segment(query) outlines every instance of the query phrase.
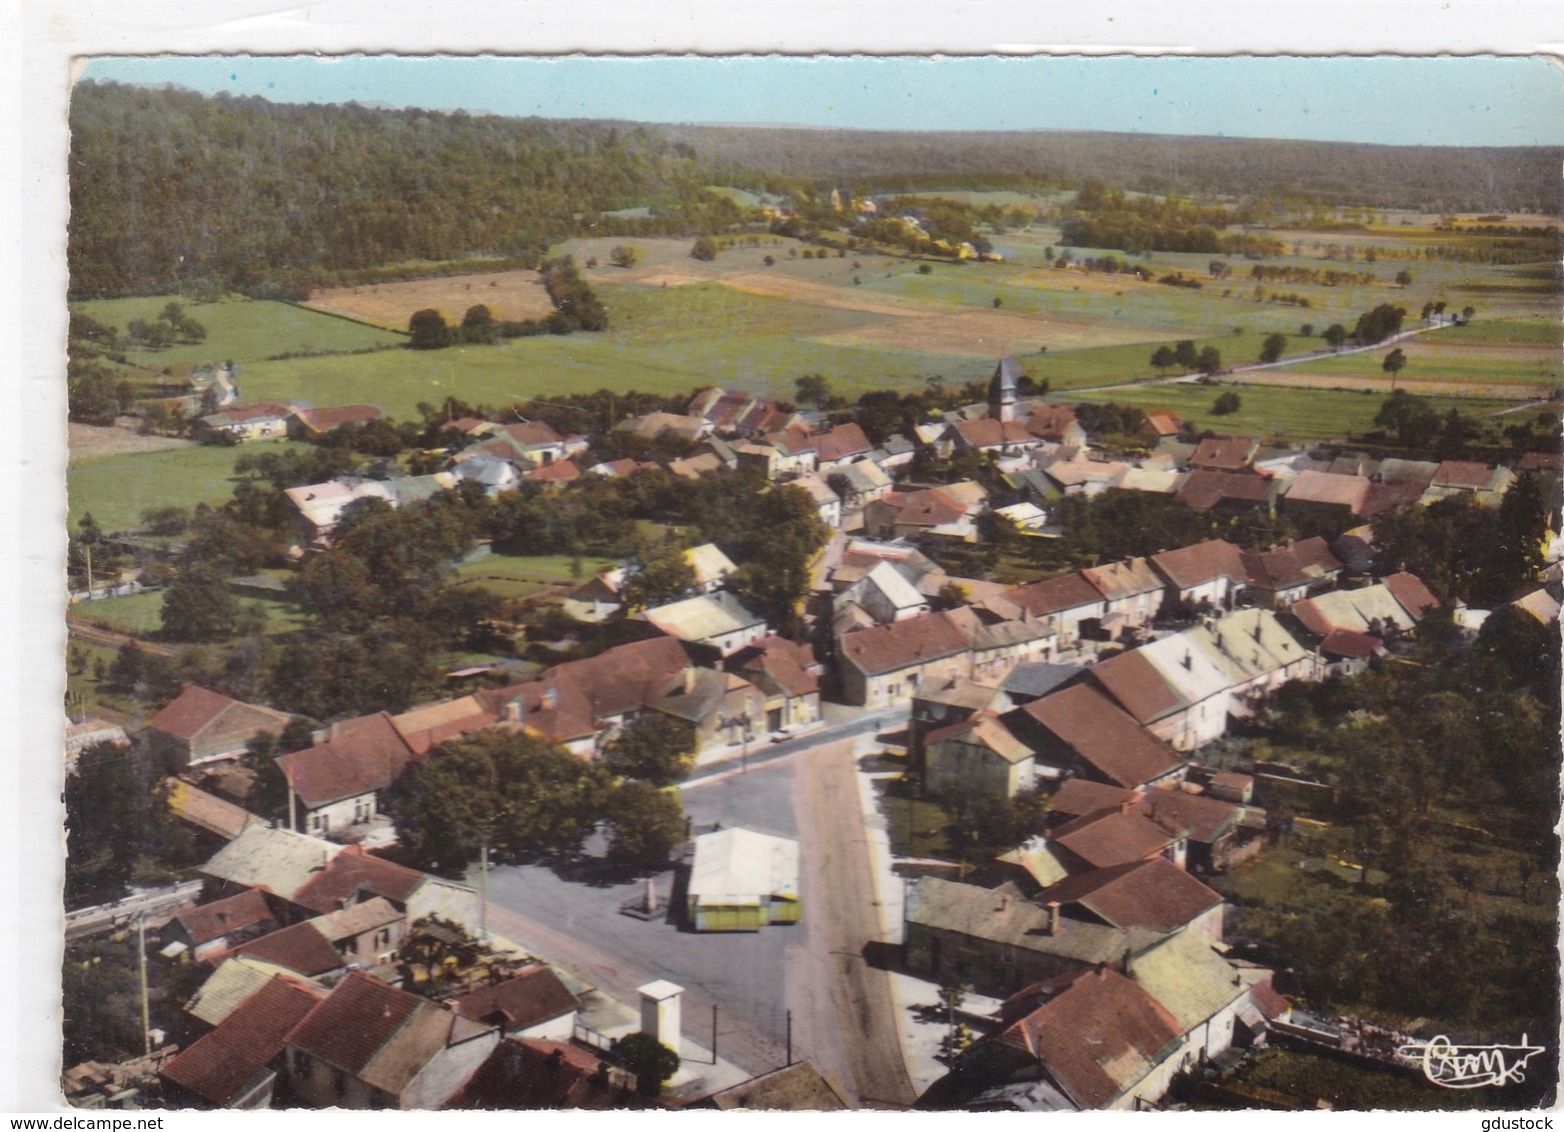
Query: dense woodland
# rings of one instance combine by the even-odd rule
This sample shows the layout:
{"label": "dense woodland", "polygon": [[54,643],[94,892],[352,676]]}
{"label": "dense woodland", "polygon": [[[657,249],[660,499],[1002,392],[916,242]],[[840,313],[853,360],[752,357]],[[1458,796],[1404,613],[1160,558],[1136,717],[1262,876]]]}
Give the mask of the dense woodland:
{"label": "dense woodland", "polygon": [[690,152],[645,127],[490,117],[417,110],[383,111],[348,105],[279,105],[257,98],[207,98],[190,92],[87,82],[77,86],[71,106],[71,220],[68,244],[73,297],[227,288],[257,295],[290,297],[311,287],[357,279],[348,273],[391,264],[491,256],[538,262],[552,244],[578,231],[578,214],[644,204],[648,199],[707,198]]}
{"label": "dense woodland", "polygon": [[1354,143],[1102,133],[1081,131],[903,132],[785,127],[663,126],[663,135],[692,146],[701,156],[725,162],[735,171],[761,169],[780,177],[848,179],[856,192],[922,191],[951,185],[1030,190],[1046,184],[1076,186],[1092,178],[1142,192],[1178,192],[1220,196],[1261,195],[1284,190],[1357,205],[1417,207],[1432,211],[1557,211],[1556,174],[1564,155],[1559,148],[1394,146]]}

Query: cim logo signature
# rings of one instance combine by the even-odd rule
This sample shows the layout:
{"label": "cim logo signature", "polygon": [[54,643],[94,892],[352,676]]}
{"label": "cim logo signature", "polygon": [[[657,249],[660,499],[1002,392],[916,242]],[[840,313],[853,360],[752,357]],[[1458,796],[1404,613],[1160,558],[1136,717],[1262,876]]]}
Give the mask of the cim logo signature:
{"label": "cim logo signature", "polygon": [[1526,1079],[1524,1071],[1530,1059],[1546,1048],[1530,1045],[1525,1034],[1519,1044],[1456,1046],[1443,1034],[1426,1041],[1399,1046],[1398,1055],[1420,1066],[1429,1081],[1442,1087],[1464,1089],[1520,1083]]}

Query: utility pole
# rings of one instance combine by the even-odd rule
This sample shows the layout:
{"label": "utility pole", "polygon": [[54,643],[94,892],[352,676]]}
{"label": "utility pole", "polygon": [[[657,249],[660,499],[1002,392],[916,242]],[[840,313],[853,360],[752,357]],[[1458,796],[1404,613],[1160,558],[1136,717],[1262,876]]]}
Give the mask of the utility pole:
{"label": "utility pole", "polygon": [[792,1051],[792,1013],[790,1009],[786,1013],[786,1065],[791,1066],[794,1062]]}
{"label": "utility pole", "polygon": [[712,1052],[712,1064],[716,1065],[718,1061],[718,1008],[717,1004],[713,1003],[712,1008],[712,1040],[711,1044]]}
{"label": "utility pole", "polygon": [[480,940],[487,945],[489,939],[487,924],[489,895],[489,848],[485,843],[481,848],[480,882],[481,892],[480,919]]}
{"label": "utility pole", "polygon": [[137,924],[137,939],[138,977],[141,1003],[140,1001],[141,1028],[143,1036],[144,1054],[149,1056],[152,1052],[151,1043],[148,980],[146,958],[145,923],[145,911],[138,913]]}

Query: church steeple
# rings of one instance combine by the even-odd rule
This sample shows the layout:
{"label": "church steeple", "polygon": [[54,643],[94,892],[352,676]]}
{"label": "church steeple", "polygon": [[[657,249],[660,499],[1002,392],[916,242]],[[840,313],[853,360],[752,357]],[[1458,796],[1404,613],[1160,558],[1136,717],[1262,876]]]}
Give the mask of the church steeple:
{"label": "church steeple", "polygon": [[991,418],[1003,421],[1013,420],[1017,398],[1017,382],[1021,372],[1019,364],[1014,358],[1001,358],[989,385],[989,412]]}

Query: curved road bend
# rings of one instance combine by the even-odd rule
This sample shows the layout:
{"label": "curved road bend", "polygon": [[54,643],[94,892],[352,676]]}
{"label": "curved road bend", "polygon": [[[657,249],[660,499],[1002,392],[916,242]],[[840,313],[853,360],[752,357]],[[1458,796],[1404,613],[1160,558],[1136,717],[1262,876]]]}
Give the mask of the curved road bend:
{"label": "curved road bend", "polygon": [[863,954],[866,944],[882,940],[876,888],[856,777],[855,742],[843,740],[820,747],[807,756],[807,773],[794,777],[803,850],[805,918],[810,928],[808,954],[796,956],[791,972],[796,1041],[864,1107],[908,1108],[917,1098],[906,1068],[893,990],[888,972],[869,966]]}

